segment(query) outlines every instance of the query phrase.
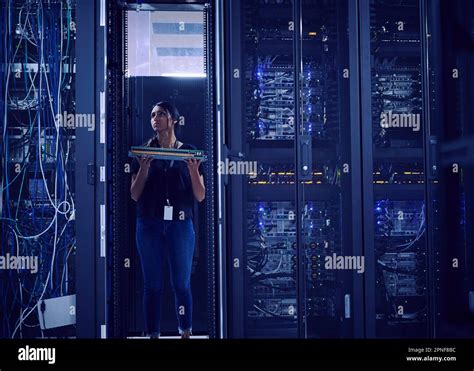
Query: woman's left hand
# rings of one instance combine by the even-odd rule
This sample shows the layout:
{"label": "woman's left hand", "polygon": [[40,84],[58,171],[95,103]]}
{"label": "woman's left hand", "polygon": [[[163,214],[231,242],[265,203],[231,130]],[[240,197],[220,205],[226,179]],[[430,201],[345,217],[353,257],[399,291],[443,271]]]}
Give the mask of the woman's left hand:
{"label": "woman's left hand", "polygon": [[184,161],[187,163],[188,169],[190,173],[199,173],[199,167],[202,161],[203,160],[189,159],[185,159]]}

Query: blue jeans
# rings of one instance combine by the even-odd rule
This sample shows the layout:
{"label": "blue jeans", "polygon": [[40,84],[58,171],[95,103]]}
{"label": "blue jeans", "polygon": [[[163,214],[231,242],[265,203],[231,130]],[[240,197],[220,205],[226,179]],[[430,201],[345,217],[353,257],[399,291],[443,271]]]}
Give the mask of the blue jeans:
{"label": "blue jeans", "polygon": [[170,271],[171,284],[175,295],[175,302],[179,333],[192,330],[192,298],[190,281],[195,242],[195,234],[192,219],[167,221],[154,217],[138,217],[136,227],[136,241],[141,263],[144,282],[144,293],[143,302],[147,332],[151,335],[159,335],[160,331],[161,307],[161,298],[163,287],[163,275],[164,253],[166,249]]}

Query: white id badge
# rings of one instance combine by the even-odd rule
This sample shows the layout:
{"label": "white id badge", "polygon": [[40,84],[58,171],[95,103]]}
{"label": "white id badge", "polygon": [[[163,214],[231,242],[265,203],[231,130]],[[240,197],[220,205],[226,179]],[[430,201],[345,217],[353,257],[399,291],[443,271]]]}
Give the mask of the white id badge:
{"label": "white id badge", "polygon": [[164,220],[172,220],[173,218],[173,206],[164,206]]}

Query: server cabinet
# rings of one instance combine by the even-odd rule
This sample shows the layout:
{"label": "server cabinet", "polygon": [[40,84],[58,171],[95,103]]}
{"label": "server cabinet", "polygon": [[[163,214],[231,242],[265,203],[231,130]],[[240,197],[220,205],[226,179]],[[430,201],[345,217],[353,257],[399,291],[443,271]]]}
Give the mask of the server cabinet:
{"label": "server cabinet", "polygon": [[394,1],[364,0],[360,2],[361,55],[363,180],[364,208],[364,241],[365,255],[368,262],[366,286],[366,333],[368,337],[467,337],[472,326],[473,300],[470,244],[472,240],[470,225],[472,218],[469,169],[472,164],[472,153],[469,149],[472,144],[472,125],[467,118],[472,108],[472,73],[472,35],[473,4],[441,1]]}
{"label": "server cabinet", "polygon": [[445,1],[425,1],[423,9],[424,48],[425,68],[424,75],[425,103],[429,108],[426,115],[428,132],[425,140],[426,146],[429,150],[427,162],[428,176],[428,213],[430,225],[428,239],[432,246],[430,260],[434,268],[431,278],[432,286],[430,293],[433,299],[434,310],[431,319],[433,326],[433,336],[443,338],[472,337],[474,329],[474,274],[472,266],[473,258],[473,219],[474,215],[473,202],[473,157],[474,139],[473,134],[474,68],[474,1]]}
{"label": "server cabinet", "polygon": [[298,145],[297,162],[299,214],[301,221],[298,244],[303,252],[301,259],[300,291],[304,301],[299,304],[302,308],[303,336],[323,338],[361,336],[362,326],[358,327],[361,322],[361,278],[365,271],[360,235],[361,225],[360,184],[360,142],[359,109],[357,102],[358,81],[357,56],[356,8],[352,1],[301,1],[296,7],[295,19],[300,19],[301,29],[297,30],[301,51],[296,68],[301,77],[297,80],[296,91],[300,93],[295,102],[302,116],[296,115],[295,131]]}
{"label": "server cabinet", "polygon": [[[227,241],[229,245],[230,337],[353,337],[356,330],[354,316],[362,314],[354,306],[353,292],[361,277],[355,270],[334,267],[328,262],[344,256],[356,258],[353,250],[354,228],[352,223],[360,223],[360,207],[353,208],[358,199],[351,197],[351,185],[360,190],[356,177],[358,142],[358,107],[349,104],[349,95],[357,92],[357,50],[349,47],[349,37],[357,37],[356,23],[350,23],[348,13],[357,9],[345,1],[236,1],[230,3],[226,13],[228,53],[227,78],[228,110],[226,143],[229,148],[226,171],[229,187],[228,217],[232,220]],[[238,166],[249,171],[234,175],[230,166]],[[356,32],[349,36],[350,27]]]}
{"label": "server cabinet", "polygon": [[99,91],[104,91],[104,64],[103,45],[104,27],[99,26],[99,14],[102,8],[92,1],[57,1],[46,2],[16,1],[0,2],[0,33],[3,46],[0,52],[0,100],[1,132],[0,145],[2,152],[0,184],[0,254],[4,260],[9,260],[8,256],[35,263],[29,272],[23,268],[2,270],[0,281],[2,323],[0,337],[12,338],[67,337],[92,338],[102,336],[106,319],[104,242],[105,222],[101,217],[105,199],[105,188],[96,173],[104,164],[104,121],[99,119]]}
{"label": "server cabinet", "polygon": [[366,336],[371,337],[428,337],[430,308],[428,288],[428,254],[426,204],[427,206],[424,135],[426,130],[424,116],[426,109],[423,104],[422,86],[421,10],[419,0],[403,1],[362,0],[360,4],[361,26],[361,73],[363,173],[364,211],[364,245],[367,262],[366,277]]}
{"label": "server cabinet", "polygon": [[[111,303],[109,310],[110,335],[114,337],[142,336],[146,331],[142,304],[143,292],[142,272],[135,240],[135,204],[130,197],[130,171],[132,159],[128,157],[129,146],[142,144],[153,135],[149,114],[154,104],[160,101],[171,101],[181,112],[176,136],[181,142],[193,144],[207,153],[207,161],[202,164],[206,190],[205,201],[195,206],[193,222],[196,233],[196,241],[191,278],[193,297],[193,334],[216,337],[216,325],[215,230],[216,226],[215,207],[215,172],[214,150],[215,146],[214,99],[214,53],[213,6],[203,1],[176,3],[170,4],[152,1],[148,3],[137,2],[122,3],[108,2],[110,15],[109,32],[110,45],[108,55],[110,59],[111,81],[109,88],[109,107],[114,125],[109,127],[109,134],[113,139],[110,148],[111,181],[109,185],[110,203],[109,212],[111,252],[109,278]],[[168,283],[168,274],[164,274],[163,312],[160,331],[164,335],[174,335],[177,331],[173,294]]]}
{"label": "server cabinet", "polygon": [[[256,337],[260,336],[297,337],[296,234],[296,205],[294,181],[295,148],[294,137],[294,81],[293,32],[289,29],[293,11],[292,2],[272,6],[250,1],[230,3],[231,68],[236,77],[232,77],[229,85],[232,98],[229,142],[231,153],[242,153],[245,158],[235,156],[235,161],[256,161],[265,162],[268,177],[280,175],[279,184],[273,185],[258,179],[258,173],[264,173],[259,169],[245,175],[228,175],[232,197],[230,208],[232,226],[230,231],[233,269],[229,271],[232,277],[232,292],[231,337]],[[273,281],[258,275],[259,270],[263,274],[273,274]],[[267,82],[275,85],[259,93]],[[265,265],[272,268],[264,272]],[[273,49],[278,57],[271,56]]]}

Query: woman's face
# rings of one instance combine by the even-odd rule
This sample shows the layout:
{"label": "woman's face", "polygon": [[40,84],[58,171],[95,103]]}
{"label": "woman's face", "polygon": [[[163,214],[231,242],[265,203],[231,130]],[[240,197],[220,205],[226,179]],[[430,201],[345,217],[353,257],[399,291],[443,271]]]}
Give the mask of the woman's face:
{"label": "woman's face", "polygon": [[173,121],[171,117],[167,111],[163,108],[159,106],[155,106],[152,111],[151,114],[151,125],[154,131],[159,133],[159,132],[168,130],[173,128]]}

